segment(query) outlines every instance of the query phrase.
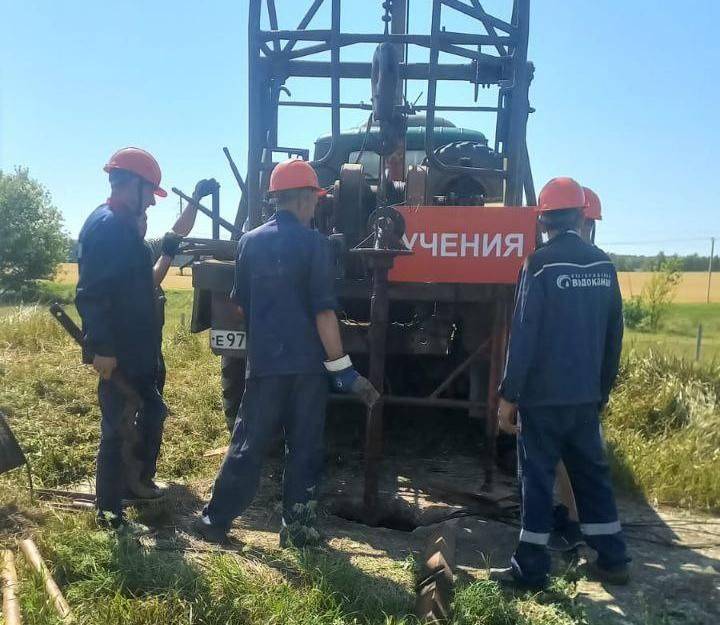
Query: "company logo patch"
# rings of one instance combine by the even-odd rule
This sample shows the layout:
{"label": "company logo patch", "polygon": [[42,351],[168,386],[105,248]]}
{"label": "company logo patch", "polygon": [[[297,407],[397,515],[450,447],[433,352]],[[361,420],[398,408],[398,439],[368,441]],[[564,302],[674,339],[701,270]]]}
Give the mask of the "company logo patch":
{"label": "company logo patch", "polygon": [[603,287],[608,288],[612,286],[612,277],[610,273],[606,272],[588,273],[562,274],[557,277],[556,281],[556,285],[559,289],[564,290],[570,288],[586,288]]}

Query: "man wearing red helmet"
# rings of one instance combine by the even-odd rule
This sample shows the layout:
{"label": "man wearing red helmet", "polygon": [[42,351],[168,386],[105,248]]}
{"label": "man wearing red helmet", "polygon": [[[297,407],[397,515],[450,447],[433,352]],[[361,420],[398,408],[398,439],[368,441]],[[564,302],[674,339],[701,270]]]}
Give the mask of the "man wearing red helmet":
{"label": "man wearing red helmet", "polygon": [[277,164],[271,175],[269,191],[276,205],[275,216],[262,226],[243,235],[239,243],[232,300],[243,310],[248,336],[245,391],[228,450],[213,487],[211,499],[196,522],[195,527],[207,540],[224,542],[232,521],[250,505],[257,489],[264,457],[278,430],[284,430],[285,452],[281,545],[302,546],[319,540],[314,524],[317,491],[323,456],[323,435],[329,376],[334,391],[359,394],[369,406],[377,400],[378,393],[367,380],[360,376],[343,350],[335,308],[331,258],[327,239],[310,227],[319,195],[323,194],[314,169],[305,161],[293,159]]}
{"label": "man wearing red helmet", "polygon": [[[157,494],[152,484],[152,475],[137,475],[136,462],[129,463],[128,452],[146,461],[145,456],[156,455],[167,409],[157,388],[160,339],[160,325],[157,317],[152,262],[139,231],[138,220],[155,201],[155,196],[166,197],[166,193],[160,186],[161,172],[157,161],[147,151],[132,147],[118,150],[103,169],[109,174],[111,196],[87,218],[79,237],[79,277],[75,301],[82,320],[85,354],[100,376],[98,394],[102,417],[100,442],[97,459],[96,494],[99,523],[113,529],[121,529],[127,526],[122,509],[122,499],[128,489],[136,496],[151,497]],[[143,401],[143,407],[134,424],[139,449],[127,450],[127,399],[111,378],[116,369],[122,372]]]}
{"label": "man wearing red helmet", "polygon": [[594,191],[587,187],[583,188],[585,194],[586,202],[583,213],[583,222],[580,231],[581,237],[590,243],[594,243],[595,235],[596,222],[602,219],[602,208],[600,198]]}
{"label": "man wearing red helmet", "polygon": [[[556,485],[558,503],[554,510],[555,525],[548,544],[549,550],[565,552],[573,550],[584,542],[580,526],[576,504],[571,482],[564,464],[560,462],[558,466]],[[579,231],[580,236],[588,243],[594,244],[596,221],[602,219],[601,212],[601,203],[597,194],[588,187],[583,187],[585,199],[582,221]]]}
{"label": "man wearing red helmet", "polygon": [[615,268],[606,254],[581,238],[578,232],[586,202],[583,188],[571,178],[555,178],[542,189],[538,206],[540,224],[549,241],[526,260],[518,289],[504,377],[500,389],[499,422],[504,431],[518,434],[522,497],[522,527],[519,544],[508,569],[497,573],[499,578],[509,577],[524,586],[539,588],[546,586],[551,563],[546,547],[553,527],[553,487],[558,461],[563,460],[573,485],[583,534],[588,544],[598,552],[598,560],[589,567],[593,574],[610,583],[626,583],[628,579],[627,556],[599,428],[599,411],[607,401],[618,371],[623,330],[622,303]]}
{"label": "man wearing red helmet", "polygon": [[[165,322],[165,305],[166,297],[161,285],[170,268],[184,237],[188,236],[194,226],[197,215],[197,204],[189,202],[168,232],[163,237],[145,239],[147,228],[147,212],[143,212],[138,219],[138,228],[140,237],[144,241],[152,268],[156,310],[160,332],[160,338],[157,383],[157,391],[163,396],[166,379],[166,368],[162,350],[162,333]],[[139,493],[132,483],[128,485],[129,494],[138,498],[157,497],[162,495],[162,489],[154,480],[157,462],[162,441],[163,423],[150,420],[155,426],[145,429],[145,439],[141,441],[136,452],[142,464]],[[203,179],[198,182],[193,193],[193,199],[197,201],[212,192],[217,183],[214,179],[208,180]],[[148,421],[141,412],[138,423],[144,424]]]}

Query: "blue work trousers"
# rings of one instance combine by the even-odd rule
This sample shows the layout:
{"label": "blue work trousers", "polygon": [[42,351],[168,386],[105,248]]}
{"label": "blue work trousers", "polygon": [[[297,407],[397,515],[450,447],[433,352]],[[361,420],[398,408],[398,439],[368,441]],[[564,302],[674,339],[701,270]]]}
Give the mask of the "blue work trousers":
{"label": "blue work trousers", "polygon": [[531,584],[542,583],[550,570],[550,559],[546,546],[554,524],[553,501],[553,489],[558,461],[562,458],[567,469],[575,496],[582,531],[588,545],[598,552],[598,565],[604,568],[612,568],[628,562],[625,543],[622,535],[613,492],[609,467],[605,455],[599,425],[599,408],[596,404],[552,407],[519,407],[521,431],[518,437],[518,450],[522,504],[522,527],[519,544],[512,561],[515,576]]}
{"label": "blue work trousers", "polygon": [[[112,381],[99,380],[98,393],[101,415],[101,428],[100,443],[97,458],[96,483],[96,497],[98,510],[111,512],[120,516],[122,509],[122,499],[125,494],[125,477],[127,469],[123,457],[133,453],[143,464],[142,479],[154,475],[167,409],[158,391],[154,380],[142,381],[130,381],[143,400],[143,406],[140,412],[135,413],[129,405],[125,396]],[[128,440],[125,423],[129,422],[134,429],[136,445],[134,449],[127,449]]]}
{"label": "blue work trousers", "polygon": [[317,491],[323,460],[323,443],[328,381],[325,375],[308,374],[271,376],[248,379],[229,447],[213,487],[211,499],[204,511],[214,525],[229,528],[234,518],[242,514],[251,503],[256,493],[264,460],[277,432],[283,431],[285,445],[285,462],[283,480],[283,521],[285,525],[299,522],[305,524],[307,515],[306,504],[318,497]]}

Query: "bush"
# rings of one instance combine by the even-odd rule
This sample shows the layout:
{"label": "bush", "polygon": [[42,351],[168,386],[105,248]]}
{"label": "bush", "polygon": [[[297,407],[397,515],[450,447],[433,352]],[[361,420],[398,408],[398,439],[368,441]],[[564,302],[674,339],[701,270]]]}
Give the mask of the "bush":
{"label": "bush", "polygon": [[680,265],[678,259],[664,260],[659,268],[644,287],[639,297],[632,297],[624,306],[624,318],[626,326],[633,329],[648,330],[654,332],[658,330],[663,319],[674,299],[681,280]]}
{"label": "bush", "polygon": [[647,311],[640,296],[634,296],[623,305],[623,312],[624,320],[626,327],[633,329],[640,328],[647,317]]}
{"label": "bush", "polygon": [[61,214],[52,204],[49,193],[41,184],[29,177],[28,169],[17,168],[14,174],[7,174],[0,171],[0,294],[4,291],[19,291],[31,281],[52,277],[58,264],[65,259],[68,249],[68,239],[62,228],[63,223]]}
{"label": "bush", "polygon": [[675,296],[682,277],[677,259],[664,261],[658,270],[642,290],[642,300],[647,312],[646,324],[651,331],[656,331]]}

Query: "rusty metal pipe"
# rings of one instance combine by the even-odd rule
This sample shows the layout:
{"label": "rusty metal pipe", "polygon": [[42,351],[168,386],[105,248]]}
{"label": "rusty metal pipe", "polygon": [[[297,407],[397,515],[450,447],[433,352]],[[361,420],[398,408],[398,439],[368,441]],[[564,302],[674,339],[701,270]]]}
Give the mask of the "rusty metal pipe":
{"label": "rusty metal pipe", "polygon": [[[483,401],[474,401],[427,397],[413,397],[407,396],[385,395],[382,399],[384,404],[388,405],[448,409],[462,411],[466,411],[470,409],[476,409],[478,410],[487,408],[487,403]],[[362,404],[362,399],[348,395],[330,394],[330,400],[341,403],[355,403]]]}
{"label": "rusty metal pipe", "polygon": [[499,401],[499,394],[498,389],[502,374],[506,345],[508,308],[506,298],[502,298],[496,304],[493,325],[490,370],[488,385],[488,390],[484,464],[485,462],[485,479],[484,488],[488,490],[492,488],[496,455],[496,444],[498,425],[498,418],[497,413]]}
{"label": "rusty metal pipe", "polygon": [[366,427],[364,501],[365,513],[370,522],[377,512],[380,466],[382,451],[383,427],[383,395],[389,305],[388,294],[388,271],[393,259],[376,258],[370,260],[373,274],[373,288],[371,300],[370,321],[368,336],[370,353],[369,372],[369,380],[382,397],[368,410]]}
{"label": "rusty metal pipe", "polygon": [[[187,202],[193,205],[201,212],[212,219],[215,219],[212,211],[201,204],[175,187],[172,187],[171,191]],[[232,234],[235,234],[236,230],[235,226],[223,218],[218,216],[217,219],[217,223]]]}
{"label": "rusty metal pipe", "polygon": [[439,394],[448,388],[457,377],[461,374],[479,357],[487,350],[488,345],[488,341],[485,341],[456,368],[430,395],[431,398],[437,398]]}

